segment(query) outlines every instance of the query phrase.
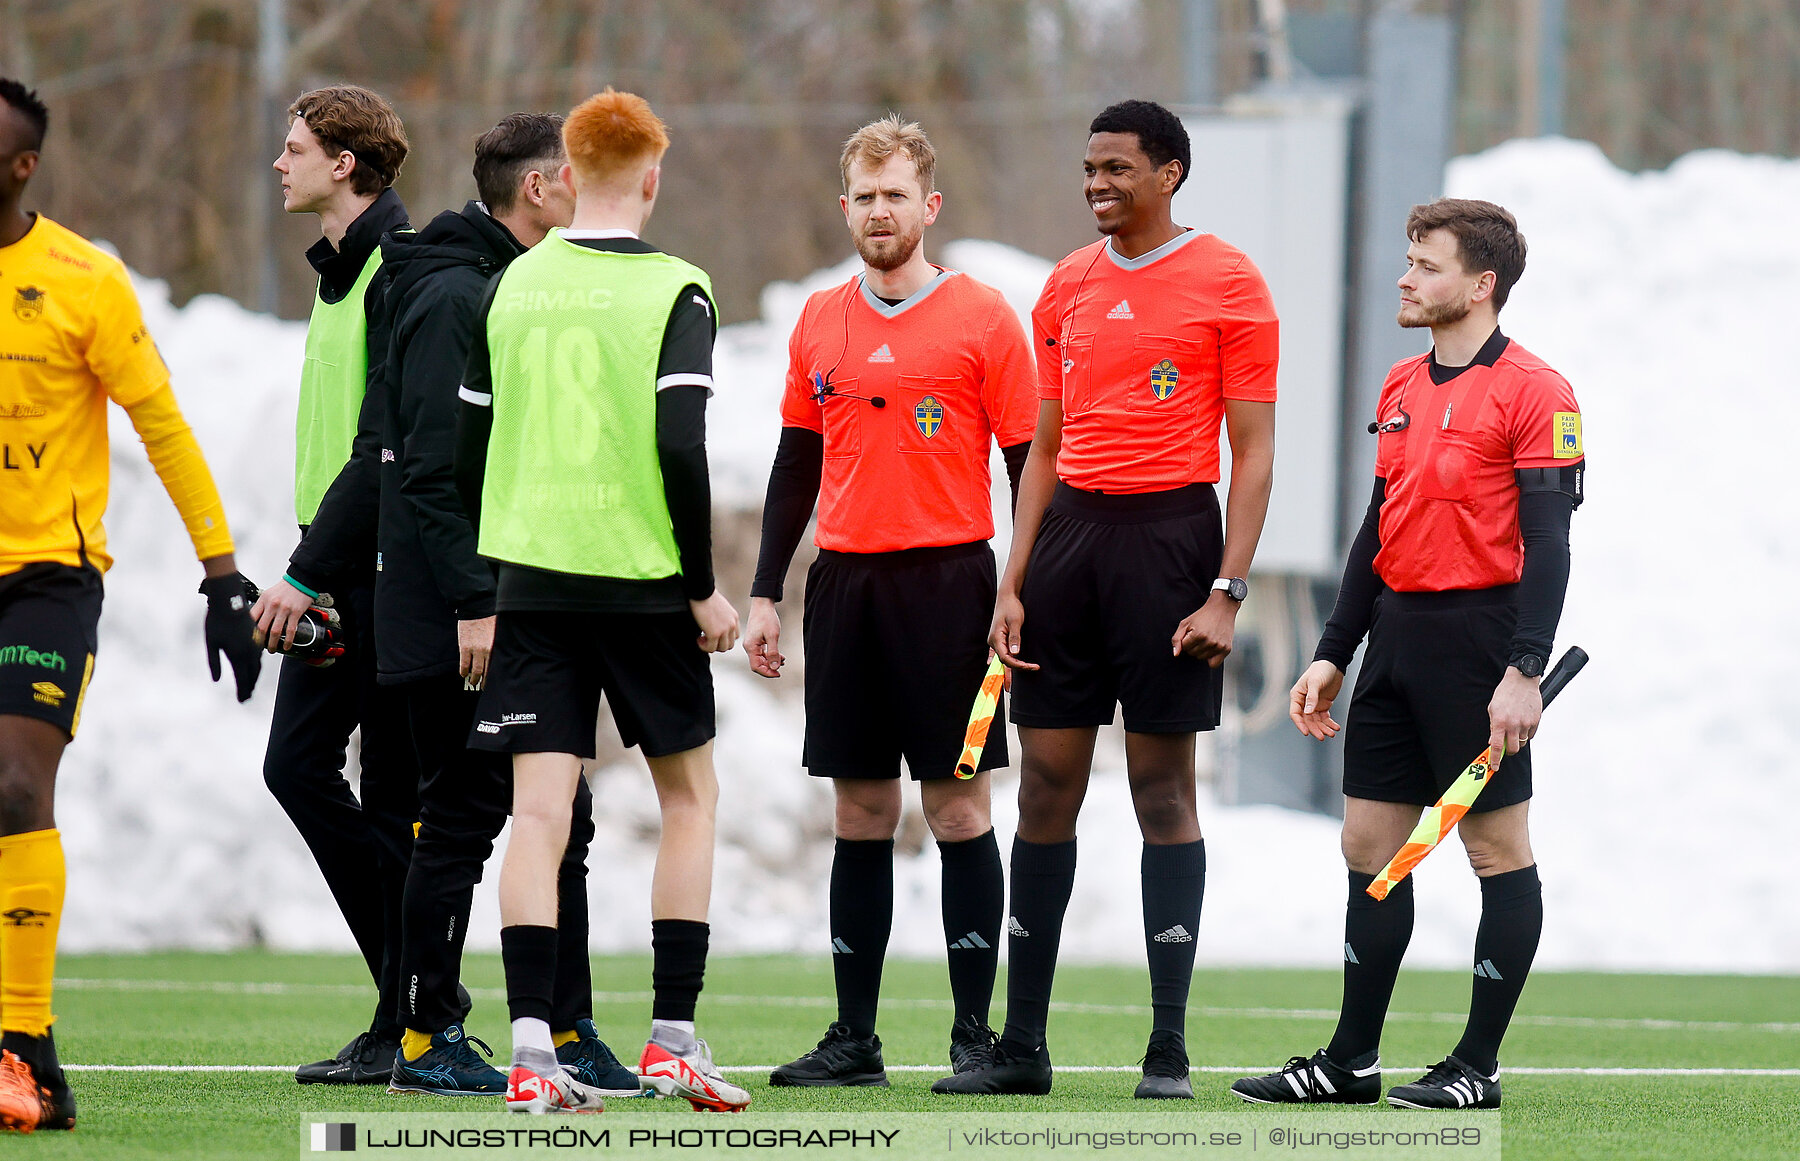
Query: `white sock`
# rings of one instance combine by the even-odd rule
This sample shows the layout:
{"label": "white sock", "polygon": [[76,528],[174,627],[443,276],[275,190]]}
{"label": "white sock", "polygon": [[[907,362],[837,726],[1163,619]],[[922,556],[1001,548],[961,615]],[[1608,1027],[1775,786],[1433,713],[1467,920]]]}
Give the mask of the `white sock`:
{"label": "white sock", "polygon": [[519,1054],[521,1050],[547,1053],[554,1059],[555,1049],[549,1024],[541,1019],[528,1017],[512,1020],[513,1063],[520,1063]]}
{"label": "white sock", "polygon": [[653,1020],[651,1040],[678,1055],[692,1051],[696,1045],[695,1025],[694,1021]]}

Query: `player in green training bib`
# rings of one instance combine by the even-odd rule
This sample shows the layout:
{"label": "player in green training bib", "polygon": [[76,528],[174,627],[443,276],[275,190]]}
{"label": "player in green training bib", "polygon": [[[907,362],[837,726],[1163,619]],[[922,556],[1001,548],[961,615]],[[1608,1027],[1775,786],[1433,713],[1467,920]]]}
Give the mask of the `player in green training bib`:
{"label": "player in green training bib", "polygon": [[651,1034],[637,1068],[644,1086],[713,1111],[745,1108],[749,1094],[723,1078],[692,1023],[706,961],[717,786],[711,755],[716,720],[708,657],[735,646],[738,614],[714,586],[704,431],[716,326],[707,274],[638,238],[655,202],[668,138],[662,123],[640,97],[607,89],[573,110],[563,130],[576,202],[574,222],[515,260],[489,287],[461,391],[457,473],[466,509],[477,522],[480,554],[499,564],[493,654],[470,745],[513,754],[513,826],[500,881],[502,948],[514,1042],[505,1106],[515,1112],[598,1111],[601,1095],[559,1065],[550,1025],[558,954],[558,875],[583,759],[595,756],[594,723],[603,693],[627,746],[641,746],[656,784],[664,824],[651,894],[654,996]]}

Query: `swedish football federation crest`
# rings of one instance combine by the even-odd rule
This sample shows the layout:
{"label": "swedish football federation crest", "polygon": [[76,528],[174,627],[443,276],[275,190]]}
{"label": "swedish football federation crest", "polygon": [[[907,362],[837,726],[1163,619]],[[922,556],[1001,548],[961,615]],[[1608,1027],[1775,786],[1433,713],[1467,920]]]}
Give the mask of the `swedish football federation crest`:
{"label": "swedish football federation crest", "polygon": [[1150,386],[1157,400],[1165,400],[1172,395],[1179,381],[1179,372],[1172,360],[1165,358],[1153,367],[1150,373]]}
{"label": "swedish football federation crest", "polygon": [[943,406],[934,396],[926,395],[915,406],[913,416],[915,424],[922,435],[928,439],[934,437],[942,425],[945,413]]}
{"label": "swedish football federation crest", "polygon": [[15,315],[23,321],[30,322],[39,317],[43,310],[46,293],[43,289],[33,286],[23,286],[16,289],[13,305]]}

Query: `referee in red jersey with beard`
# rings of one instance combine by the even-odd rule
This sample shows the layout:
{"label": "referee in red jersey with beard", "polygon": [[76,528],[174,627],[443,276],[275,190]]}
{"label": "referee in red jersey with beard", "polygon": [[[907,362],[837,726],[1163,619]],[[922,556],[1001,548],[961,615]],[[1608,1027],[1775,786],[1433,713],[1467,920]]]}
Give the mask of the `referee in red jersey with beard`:
{"label": "referee in red jersey with beard", "polygon": [[1463,1035],[1451,1054],[1417,1081],[1388,1091],[1389,1104],[1412,1108],[1498,1108],[1500,1101],[1498,1050],[1535,955],[1543,920],[1542,892],[1526,822],[1533,777],[1529,742],[1542,710],[1539,686],[1561,611],[1570,568],[1569,534],[1573,510],[1581,502],[1585,469],[1579,408],[1567,380],[1499,331],[1497,316],[1525,268],[1526,244],[1511,213],[1487,201],[1444,199],[1412,209],[1398,323],[1407,328],[1431,328],[1432,350],[1396,364],[1385,381],[1371,429],[1379,438],[1372,500],[1346,565],[1339,595],[1310,665],[1292,691],[1290,715],[1302,732],[1322,740],[1340,729],[1329,712],[1364,634],[1369,642],[1346,721],[1343,848],[1349,870],[1343,999],[1338,1025],[1328,1046],[1269,1075],[1238,1080],[1230,1091],[1253,1103],[1375,1103],[1383,1092],[1378,1050],[1387,1007],[1415,919],[1411,877],[1403,879],[1379,902],[1366,889],[1486,738],[1503,760],[1457,830],[1480,883],[1482,910],[1475,941],[1471,1007]]}
{"label": "referee in red jersey with beard", "polygon": [[[1103,239],[1066,257],[1054,270],[1033,313],[1042,410],[1020,491],[1013,546],[1000,587],[989,641],[1013,671],[1014,714],[1023,752],[1019,824],[1012,852],[1007,1023],[992,1066],[939,1082],[944,1092],[1044,1094],[1053,1082],[1045,1028],[1062,923],[1075,879],[1076,820],[1087,789],[1097,732],[1122,707],[1129,783],[1142,837],[1142,903],[1154,1018],[1136,1097],[1192,1098],[1184,1025],[1206,871],[1193,774],[1196,732],[1217,727],[1222,703],[1221,663],[1228,653],[1271,488],[1278,337],[1275,309],[1261,275],[1242,252],[1211,235],[1175,224],[1170,203],[1191,168],[1189,138],[1176,116],[1153,102],[1126,100],[1093,120],[1084,163],[1086,196]],[[1221,423],[1232,443],[1232,478],[1224,520],[1216,497]]]}
{"label": "referee in red jersey with beard", "polygon": [[886,1085],[874,1018],[893,909],[893,841],[901,812],[900,762],[920,784],[923,810],[942,857],[944,926],[954,1007],[949,1058],[957,1073],[991,1064],[994,1035],[987,1025],[1004,899],[1003,871],[990,818],[989,770],[1008,764],[1004,731],[994,732],[972,779],[955,778],[966,720],[988,662],[985,635],[995,591],[989,447],[998,441],[1015,482],[1033,430],[1032,361],[1018,318],[998,290],[927,262],[920,241],[939,210],[932,146],[919,127],[891,115],[854,133],[842,151],[843,207],[865,269],[849,283],[811,296],[792,337],[781,439],[765,505],[763,540],[744,645],[756,673],[777,678],[782,665],[777,608],[785,573],[817,501],[819,557],[809,572],[805,598],[806,767],[813,776],[832,778],[837,806],[829,924],[840,1013],[816,1048],[771,1073],[771,1084],[802,1086]]}

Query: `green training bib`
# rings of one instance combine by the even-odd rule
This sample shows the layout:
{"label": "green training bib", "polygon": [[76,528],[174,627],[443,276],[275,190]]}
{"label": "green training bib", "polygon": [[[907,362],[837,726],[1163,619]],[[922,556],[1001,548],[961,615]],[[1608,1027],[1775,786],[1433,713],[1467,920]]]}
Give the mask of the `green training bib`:
{"label": "green training bib", "polygon": [[487,318],[494,411],[483,491],[479,551],[493,559],[566,573],[624,579],[657,579],[679,574],[679,559],[664,491],[656,443],[656,382],[664,333],[678,294],[692,283],[711,293],[707,274],[681,259],[662,253],[618,253],[581,247],[556,233],[511,263],[503,275]]}
{"label": "green training bib", "polygon": [[382,258],[378,246],[367,260],[348,294],[337,303],[327,303],[316,293],[307,332],[297,414],[294,495],[297,523],[307,525],[313,521],[324,495],[349,458],[357,428],[367,372],[366,293]]}

